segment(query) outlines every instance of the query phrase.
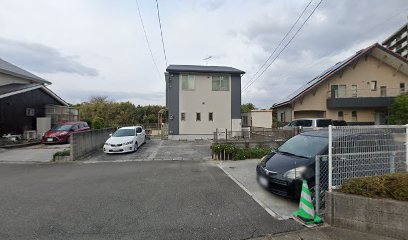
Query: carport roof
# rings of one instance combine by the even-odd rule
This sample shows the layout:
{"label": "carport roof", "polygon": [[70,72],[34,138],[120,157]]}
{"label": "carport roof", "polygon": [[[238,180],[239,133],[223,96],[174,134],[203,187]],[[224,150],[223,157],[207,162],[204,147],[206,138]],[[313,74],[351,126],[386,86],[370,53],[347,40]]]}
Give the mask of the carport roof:
{"label": "carport roof", "polygon": [[219,73],[240,74],[244,74],[245,72],[241,70],[232,67],[224,66],[212,66],[192,65],[169,65],[166,70],[168,72],[186,72],[207,73]]}

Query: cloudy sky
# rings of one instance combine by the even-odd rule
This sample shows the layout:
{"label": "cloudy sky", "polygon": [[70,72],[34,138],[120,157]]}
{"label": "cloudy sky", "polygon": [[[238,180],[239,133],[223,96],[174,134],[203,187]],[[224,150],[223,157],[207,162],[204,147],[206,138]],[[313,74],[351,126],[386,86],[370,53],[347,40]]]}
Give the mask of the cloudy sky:
{"label": "cloudy sky", "polygon": [[[69,102],[76,103],[86,100],[91,96],[103,95],[117,101],[130,101],[136,104],[165,104],[165,85],[163,73],[166,67],[162,48],[155,0],[139,0],[140,9],[154,58],[157,63],[158,70],[155,66],[149,52],[138,13],[136,0],[2,0],[0,11],[0,57],[52,82],[51,89]],[[164,39],[169,64],[227,65],[246,71],[242,83],[243,87],[252,80],[256,72],[273,51],[310,0],[302,1],[272,0],[159,0]],[[325,0],[282,54],[248,90],[243,93],[243,102],[252,102],[258,107],[269,107],[333,64],[376,42],[380,42],[407,21],[408,7],[406,0],[360,0]],[[310,9],[318,4],[318,0],[313,0]],[[209,62],[202,60],[209,56],[214,56]]]}

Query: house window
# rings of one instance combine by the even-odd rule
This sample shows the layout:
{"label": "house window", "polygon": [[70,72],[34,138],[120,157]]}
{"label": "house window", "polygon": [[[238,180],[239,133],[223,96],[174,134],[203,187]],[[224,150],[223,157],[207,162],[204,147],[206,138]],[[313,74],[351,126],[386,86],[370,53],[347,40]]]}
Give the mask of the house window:
{"label": "house window", "polygon": [[193,75],[182,75],[182,90],[195,90],[195,76]]}
{"label": "house window", "polygon": [[387,95],[387,90],[386,86],[382,86],[381,85],[380,90],[381,97],[386,97]]}
{"label": "house window", "polygon": [[26,116],[35,116],[35,109],[33,108],[26,108]]}
{"label": "house window", "polygon": [[353,98],[357,97],[357,85],[352,85],[351,89],[351,93],[352,97],[355,97]]}
{"label": "house window", "polygon": [[242,116],[242,121],[244,126],[247,126],[248,124],[248,116]]}
{"label": "house window", "polygon": [[370,83],[370,87],[371,91],[376,91],[377,89],[377,81],[371,81]]}
{"label": "house window", "polygon": [[281,122],[286,122],[285,116],[285,112],[283,112],[280,114],[281,118]]}
{"label": "house window", "polygon": [[196,115],[196,121],[201,121],[201,113],[197,112]]}
{"label": "house window", "polygon": [[331,88],[331,93],[333,98],[345,98],[346,96],[346,85],[332,85]]}
{"label": "house window", "polygon": [[338,114],[338,120],[344,120],[344,115],[343,111],[339,111]]}
{"label": "house window", "polygon": [[352,111],[352,115],[351,113],[352,117],[352,121],[354,122],[357,122],[357,111]]}
{"label": "house window", "polygon": [[229,76],[227,75],[215,75],[217,76],[212,76],[212,90],[215,91],[229,91]]}
{"label": "house window", "polygon": [[401,95],[403,93],[405,93],[405,83],[400,83],[400,91]]}
{"label": "house window", "polygon": [[209,121],[213,121],[213,112],[209,112],[209,119],[208,117]]}
{"label": "house window", "polygon": [[185,121],[186,117],[186,116],[185,112],[182,112],[181,115],[181,121]]}

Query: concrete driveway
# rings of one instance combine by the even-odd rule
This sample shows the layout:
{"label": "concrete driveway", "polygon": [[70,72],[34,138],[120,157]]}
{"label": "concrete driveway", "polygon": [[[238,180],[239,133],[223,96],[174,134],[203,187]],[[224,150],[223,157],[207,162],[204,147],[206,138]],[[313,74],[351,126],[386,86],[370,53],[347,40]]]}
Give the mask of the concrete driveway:
{"label": "concrete driveway", "polygon": [[16,163],[35,162],[48,162],[52,160],[54,153],[67,149],[71,149],[69,144],[53,145],[49,145],[40,144],[20,148],[8,149],[0,149],[0,162],[12,162]]}
{"label": "concrete driveway", "polygon": [[256,237],[302,229],[302,226],[291,220],[278,220],[272,217],[247,194],[216,166],[209,161],[153,161],[135,162],[116,162],[88,163],[82,162],[39,164],[1,164],[0,169],[0,239],[250,239]]}
{"label": "concrete driveway", "polygon": [[102,161],[143,161],[166,160],[211,160],[211,142],[202,140],[198,141],[183,141],[167,140],[154,139],[147,141],[147,143],[139,148],[136,152],[132,153],[106,154],[102,152],[102,149],[86,159],[85,160],[89,162]]}
{"label": "concrete driveway", "polygon": [[220,168],[225,172],[239,185],[261,205],[269,212],[277,218],[280,219],[287,219],[291,218],[293,213],[298,209],[298,203],[293,201],[273,194],[260,187],[256,180],[256,173],[255,169],[257,164],[260,161],[256,159],[248,159],[250,160],[230,161],[223,161],[219,163]]}

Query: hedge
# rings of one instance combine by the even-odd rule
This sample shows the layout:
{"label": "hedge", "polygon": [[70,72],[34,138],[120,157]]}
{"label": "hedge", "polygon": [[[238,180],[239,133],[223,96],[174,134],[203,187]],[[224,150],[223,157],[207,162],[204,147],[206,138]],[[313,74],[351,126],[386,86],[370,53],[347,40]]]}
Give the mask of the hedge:
{"label": "hedge", "polygon": [[65,150],[57,152],[53,155],[54,159],[56,156],[70,156],[70,150],[68,149],[69,150]]}
{"label": "hedge", "polygon": [[380,176],[368,177],[354,178],[349,180],[345,182],[339,191],[345,193],[375,198],[388,198],[403,201],[408,201],[408,173],[396,173]]}
{"label": "hedge", "polygon": [[266,155],[270,153],[273,149],[270,147],[266,147],[244,148],[240,148],[236,146],[233,144],[213,144],[212,147],[213,152],[217,154],[222,152],[225,151],[225,153],[230,155],[232,156],[232,160],[241,160],[255,158],[261,158]]}

